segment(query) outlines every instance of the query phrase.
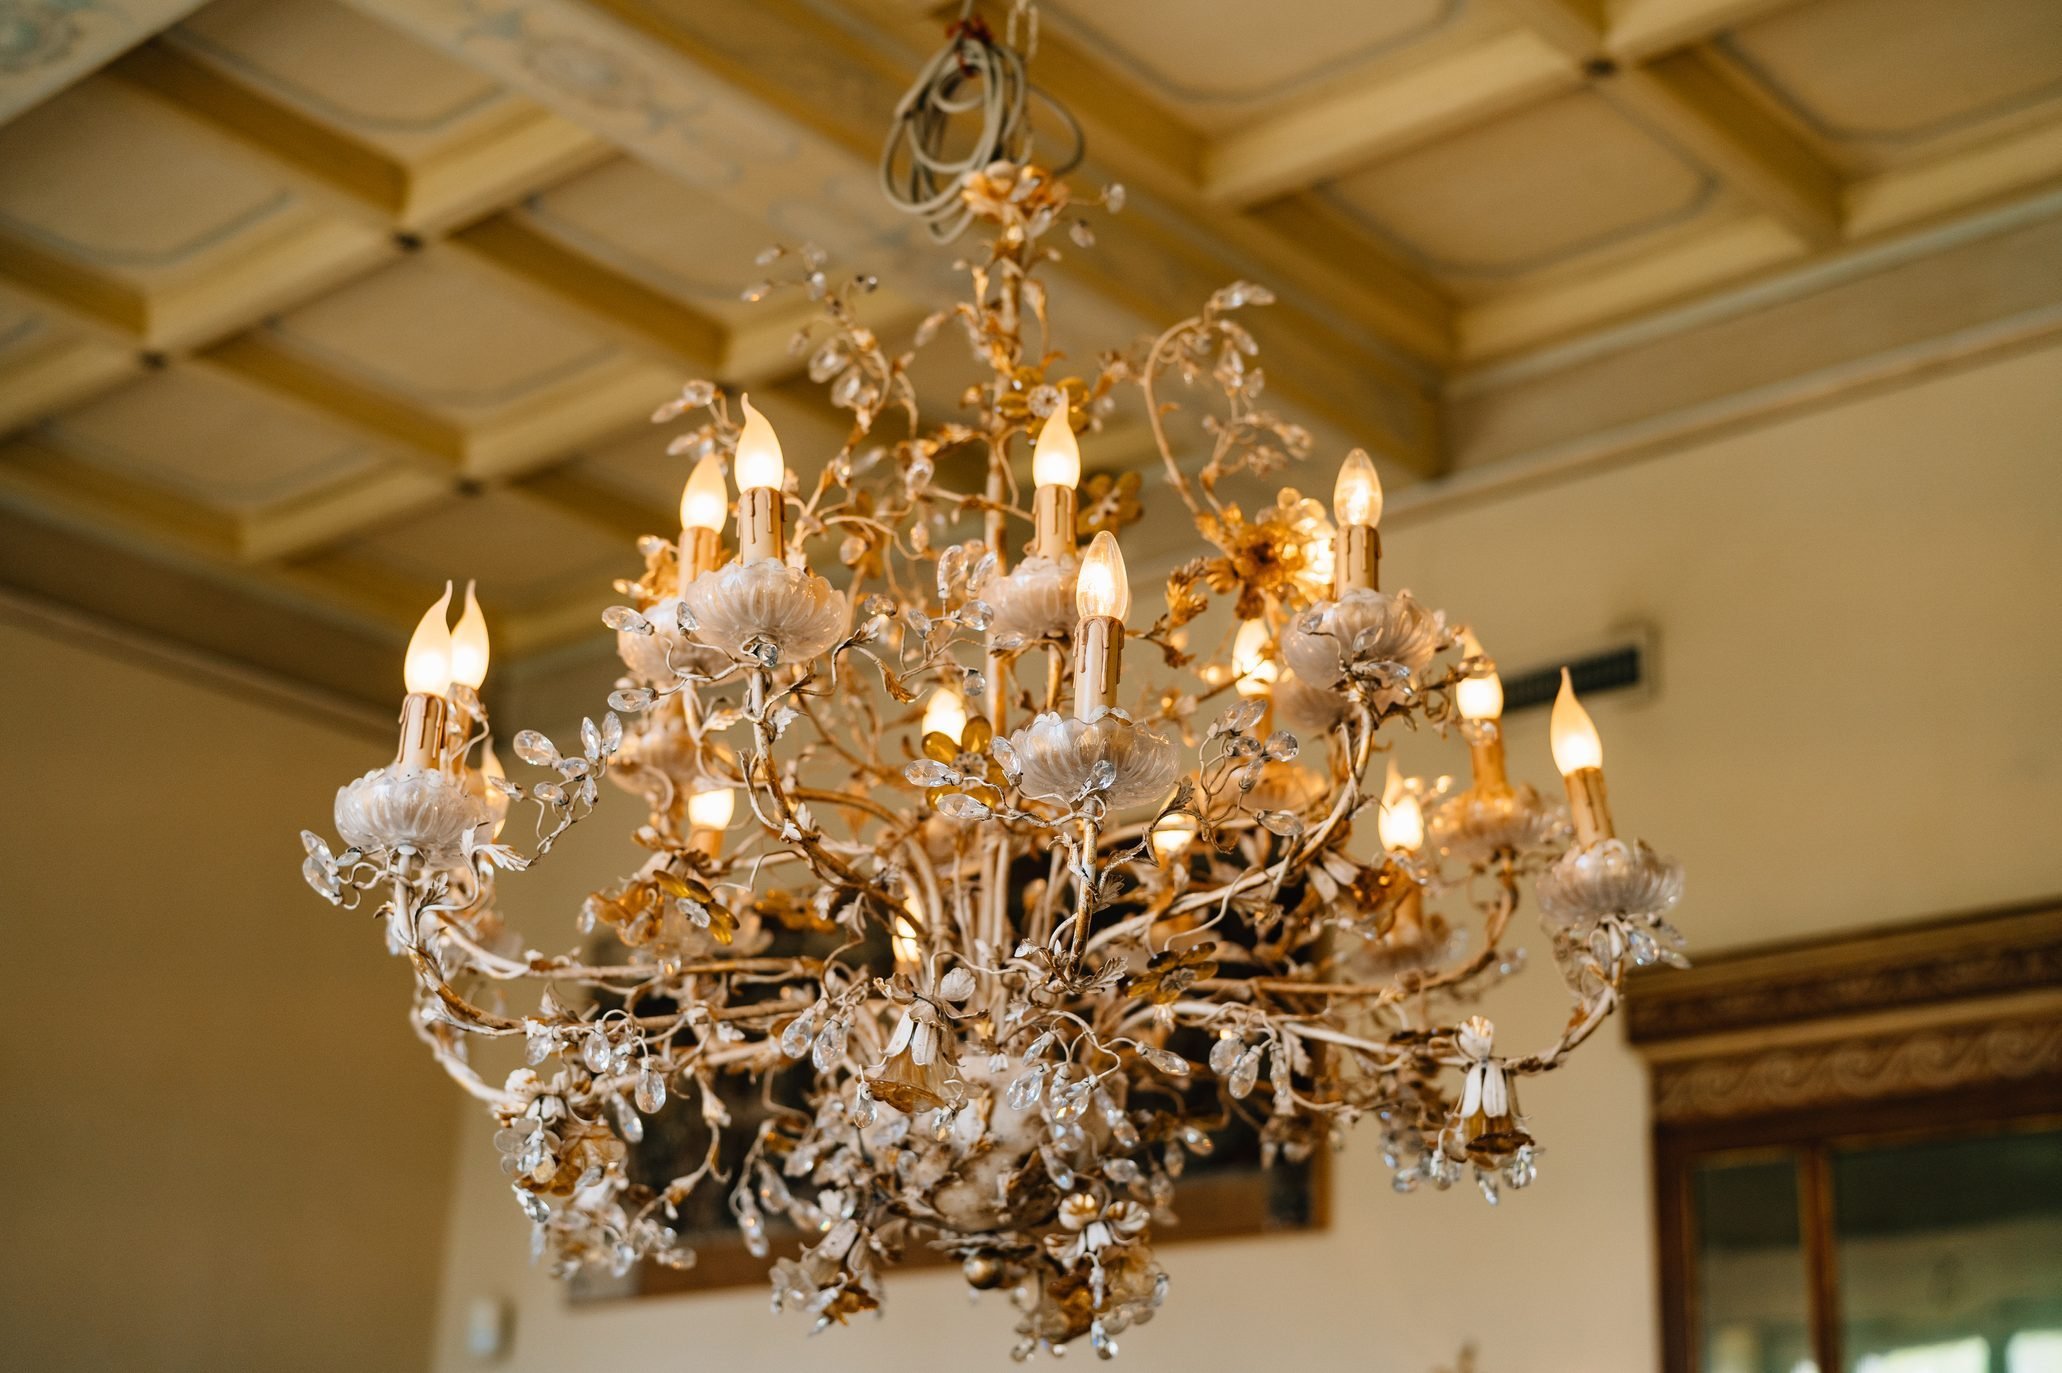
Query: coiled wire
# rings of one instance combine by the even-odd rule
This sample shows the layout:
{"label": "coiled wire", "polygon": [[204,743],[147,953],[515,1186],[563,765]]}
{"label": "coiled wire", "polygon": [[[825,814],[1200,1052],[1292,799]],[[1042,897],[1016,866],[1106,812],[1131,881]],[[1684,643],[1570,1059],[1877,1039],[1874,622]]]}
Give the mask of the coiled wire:
{"label": "coiled wire", "polygon": [[[1080,125],[1066,109],[1029,82],[1024,55],[994,37],[966,0],[959,20],[950,27],[948,44],[929,60],[897,106],[880,165],[880,186],[892,205],[923,220],[932,239],[943,244],[959,237],[973,218],[960,193],[966,175],[997,161],[1023,162],[1028,157],[1035,137],[1028,118],[1031,97],[1035,96],[1060,117],[1072,145],[1067,157],[1051,171],[1062,176],[1081,162],[1085,143]],[[976,135],[960,157],[949,154],[955,121],[970,114],[976,118]],[[1031,9],[1021,0],[1011,22]]]}

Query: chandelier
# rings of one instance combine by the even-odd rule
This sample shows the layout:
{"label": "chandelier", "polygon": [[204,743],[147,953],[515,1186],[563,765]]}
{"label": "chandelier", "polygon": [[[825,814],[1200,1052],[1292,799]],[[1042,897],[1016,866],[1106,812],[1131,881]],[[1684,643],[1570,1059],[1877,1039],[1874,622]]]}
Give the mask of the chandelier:
{"label": "chandelier", "polygon": [[[825,1326],[882,1304],[884,1271],[917,1247],[957,1258],[971,1287],[1009,1293],[1020,1358],[1085,1339],[1103,1356],[1166,1295],[1152,1237],[1173,1222],[1183,1164],[1235,1120],[1258,1133],[1264,1160],[1306,1160],[1370,1119],[1400,1192],[1471,1179],[1489,1200],[1534,1180],[1540,1152],[1518,1107],[1518,1082],[1557,1067],[1612,1011],[1631,966],[1683,960],[1665,915],[1680,896],[1680,868],[1612,829],[1598,735],[1563,676],[1550,732],[1567,808],[1507,776],[1497,668],[1472,634],[1403,591],[1382,590],[1380,481],[1364,452],[1338,466],[1331,510],[1289,488],[1250,512],[1224,491],[1310,457],[1312,437],[1268,408],[1246,311],[1270,302],[1265,288],[1233,283],[1151,342],[1071,374],[1048,348],[1044,266],[1093,240],[1083,212],[1121,208],[1121,187],[1084,201],[1030,155],[1022,56],[967,21],[900,109],[885,179],[944,238],[978,225],[986,245],[963,260],[967,298],[923,321],[908,352],[892,352],[860,317],[870,278],[833,283],[816,249],[769,249],[755,298],[793,288],[821,307],[796,342],[851,430],[815,477],[799,481],[764,415],[706,381],[691,381],[655,414],[693,465],[675,538],[642,539],[643,571],[606,613],[626,674],[571,748],[525,729],[511,743],[534,777],[504,774],[479,695],[490,653],[473,589],[453,631],[448,586],[408,645],[398,755],[339,790],[333,817],[343,848],[304,831],[306,879],[332,904],[373,907],[414,977],[412,1026],[444,1069],[498,1118],[502,1168],[553,1272],[694,1262],[681,1208],[716,1189],[753,1254],[799,1245],[771,1266],[774,1303]],[[606,780],[635,796],[643,865],[585,899],[573,952],[540,953],[503,924],[494,892],[597,806]],[[1125,397],[1142,408],[1174,501],[1201,540],[1152,609],[1134,603],[1118,532],[1142,512],[1138,478],[1081,480],[1081,454]],[[1475,1005],[1519,960],[1504,942],[1528,883],[1573,1005],[1558,1038],[1511,1054]],[[956,419],[925,422],[909,374],[916,352],[957,336],[979,368]],[[630,1149],[667,1104],[699,1113],[708,1150],[678,1177],[639,1176]],[[1470,776],[1425,783],[1381,764],[1399,730],[1414,727],[1466,743]],[[1214,599],[1241,621],[1228,654],[1191,654],[1185,636]],[[972,108],[983,118],[970,156],[945,158],[945,124]],[[474,1066],[480,1044],[519,1042],[525,1063],[504,1076]],[[1028,502],[1013,458],[1031,448]],[[775,1103],[740,1125],[740,1100]]]}

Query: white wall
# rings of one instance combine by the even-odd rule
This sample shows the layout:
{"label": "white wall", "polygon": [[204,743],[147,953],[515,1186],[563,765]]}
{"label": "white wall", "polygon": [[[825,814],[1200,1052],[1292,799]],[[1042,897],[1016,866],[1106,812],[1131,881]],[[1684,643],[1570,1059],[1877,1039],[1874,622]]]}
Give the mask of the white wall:
{"label": "white wall", "polygon": [[[1658,689],[1641,700],[1597,699],[1619,825],[1684,858],[1691,873],[1682,924],[1706,951],[2062,892],[2062,741],[2056,726],[2062,658],[2062,349],[2049,348],[1846,403],[1585,480],[1435,513],[1388,530],[1385,576],[1472,620],[1505,664],[1525,667],[1598,642],[1615,625],[1642,620],[1659,630]],[[1642,1074],[1614,1030],[1524,1101],[1549,1149],[1541,1184],[1493,1212],[1473,1193],[1397,1198],[1366,1137],[1337,1167],[1333,1227],[1323,1234],[1169,1247],[1174,1290],[1161,1321],[1125,1337],[1124,1361],[1135,1373],[1267,1363],[1299,1370],[1422,1373],[1476,1339],[1485,1373],[1572,1373],[1652,1367],[1656,1337]],[[1004,1366],[1011,1321],[998,1296],[973,1305],[949,1273],[896,1280],[886,1319],[807,1341],[797,1320],[769,1316],[764,1289],[575,1309],[527,1263],[527,1230],[497,1172],[487,1119],[469,1107],[458,1152],[435,1362],[446,1373],[467,1369],[462,1322],[474,1297],[507,1297],[517,1308],[512,1370],[661,1366],[873,1370]],[[629,818],[617,806],[535,873],[505,885],[509,905],[541,947],[567,944],[577,895],[603,879]],[[406,1101],[338,1085],[335,1110],[378,1109],[392,1150],[335,1179],[333,1197],[434,1175],[439,1112],[411,1090]],[[181,817],[187,842],[267,826],[350,767],[349,750],[326,748],[263,777],[264,814]],[[1539,966],[1491,1009],[1514,1040],[1546,1033],[1558,1017],[1558,979]],[[31,905],[46,954],[90,948],[97,928],[51,891]],[[364,940],[283,897],[264,918],[317,930],[338,971],[366,967]],[[202,923],[261,949],[269,927],[248,909],[273,867]],[[185,705],[153,712],[179,725],[177,741],[144,757],[168,779],[202,768]],[[1552,783],[1539,712],[1514,721],[1513,769]],[[1458,750],[1410,738],[1403,755],[1419,771],[1461,767]],[[190,960],[189,940],[124,915],[129,936],[161,939],[165,957]],[[233,838],[276,861],[272,840]],[[213,1053],[205,1033],[182,1047]],[[117,709],[103,692],[92,717]]]}
{"label": "white wall", "polygon": [[0,615],[0,750],[8,772],[0,818],[0,1081],[7,1190],[0,1208],[0,1366],[18,1370],[399,1373],[426,1367],[458,1104],[405,1025],[408,970],[387,956],[374,923],[326,906],[299,878],[301,827],[325,830],[335,785],[392,755],[386,729],[348,728],[254,687],[171,670],[148,654],[97,651],[15,607]]}

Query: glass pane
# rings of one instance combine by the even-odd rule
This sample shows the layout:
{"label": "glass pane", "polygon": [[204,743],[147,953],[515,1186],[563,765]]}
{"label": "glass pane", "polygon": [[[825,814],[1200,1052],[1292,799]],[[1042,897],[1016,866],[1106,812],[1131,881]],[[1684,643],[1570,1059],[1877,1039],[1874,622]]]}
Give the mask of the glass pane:
{"label": "glass pane", "polygon": [[1845,1359],[1853,1373],[2026,1373],[2056,1369],[2062,1352],[2062,1131],[2052,1130],[1839,1150],[1831,1158]]}
{"label": "glass pane", "polygon": [[1793,1156],[1717,1159],[1697,1164],[1692,1185],[1697,1256],[1698,1298],[1703,1373],[1817,1373],[1811,1350],[1806,1265],[1801,1239],[1797,1169]]}

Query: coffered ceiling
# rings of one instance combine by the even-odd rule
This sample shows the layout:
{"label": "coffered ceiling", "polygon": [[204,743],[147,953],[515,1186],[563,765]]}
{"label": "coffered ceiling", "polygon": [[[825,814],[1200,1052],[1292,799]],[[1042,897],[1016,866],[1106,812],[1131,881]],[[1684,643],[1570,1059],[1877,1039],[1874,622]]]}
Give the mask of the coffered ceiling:
{"label": "coffered ceiling", "polygon": [[[810,241],[886,282],[867,309],[891,338],[952,289],[951,257],[880,200],[874,165],[892,106],[958,6],[918,0],[213,0],[10,0],[0,33],[0,577],[18,588],[380,699],[377,671],[446,576],[479,578],[505,664],[587,643],[637,531],[666,531],[684,470],[645,421],[688,375],[753,387],[802,463],[832,452],[843,429],[789,356],[798,305],[741,299],[765,243]],[[1266,280],[1282,299],[1256,321],[1276,399],[1318,433],[1324,469],[1352,443],[1379,453],[1397,513],[1499,482],[1649,451],[1683,436],[2062,329],[2062,9],[2046,0],[1562,0],[1046,0],[1033,75],[1086,126],[1085,184],[1125,182],[1130,202],[1091,250],[1069,249],[1054,287],[1066,351],[1081,359],[1177,319],[1229,280]],[[1137,416],[1120,413],[1088,448],[1091,467],[1138,463]],[[964,379],[927,369],[926,401],[949,413]],[[338,644],[362,646],[366,661],[337,670]]]}

